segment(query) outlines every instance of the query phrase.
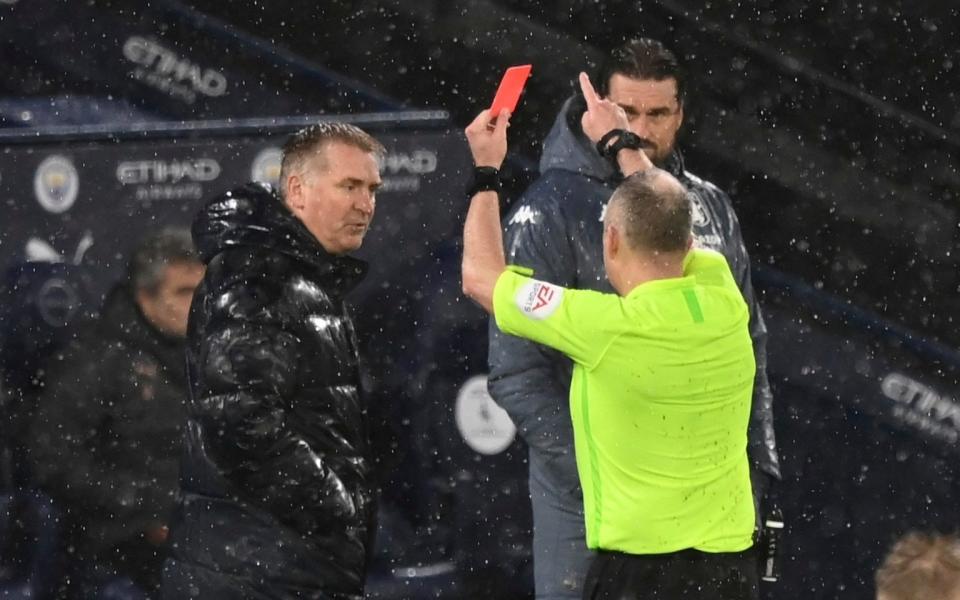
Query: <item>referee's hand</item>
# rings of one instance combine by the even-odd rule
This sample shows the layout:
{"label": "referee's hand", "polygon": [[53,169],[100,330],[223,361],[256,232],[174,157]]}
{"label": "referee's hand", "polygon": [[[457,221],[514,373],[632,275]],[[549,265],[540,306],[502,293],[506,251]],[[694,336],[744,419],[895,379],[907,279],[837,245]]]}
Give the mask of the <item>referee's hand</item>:
{"label": "referee's hand", "polygon": [[475,166],[500,168],[505,158],[507,150],[507,139],[506,135],[510,114],[505,108],[500,114],[495,116],[496,122],[489,110],[483,110],[465,130],[466,137],[474,160]]}

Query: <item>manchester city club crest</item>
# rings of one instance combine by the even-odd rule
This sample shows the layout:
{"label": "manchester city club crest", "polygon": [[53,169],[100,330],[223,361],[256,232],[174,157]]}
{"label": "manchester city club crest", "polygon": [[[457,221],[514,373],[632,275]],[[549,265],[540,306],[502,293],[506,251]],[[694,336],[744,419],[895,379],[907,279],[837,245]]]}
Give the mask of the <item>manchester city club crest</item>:
{"label": "manchester city club crest", "polygon": [[273,147],[269,147],[260,151],[255,158],[252,164],[251,171],[251,181],[269,183],[274,186],[278,186],[282,160],[282,152],[279,148]]}
{"label": "manchester city club crest", "polygon": [[34,190],[38,203],[48,212],[57,214],[65,212],[72,207],[76,199],[79,187],[79,177],[76,169],[69,159],[60,155],[52,155],[43,160],[36,171],[34,181]]}

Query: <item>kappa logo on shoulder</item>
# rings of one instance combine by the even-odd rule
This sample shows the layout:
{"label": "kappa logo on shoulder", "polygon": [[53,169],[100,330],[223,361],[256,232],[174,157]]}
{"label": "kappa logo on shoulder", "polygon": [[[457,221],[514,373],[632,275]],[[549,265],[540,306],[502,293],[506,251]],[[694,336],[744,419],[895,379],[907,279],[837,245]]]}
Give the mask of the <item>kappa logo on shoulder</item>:
{"label": "kappa logo on shoulder", "polygon": [[532,319],[539,320],[545,319],[554,313],[561,304],[563,295],[563,288],[540,281],[533,280],[521,287],[515,297],[515,301],[519,309],[527,316]]}
{"label": "kappa logo on shoulder", "polygon": [[540,222],[541,212],[528,206],[521,206],[516,212],[510,220],[508,224],[536,224]]}

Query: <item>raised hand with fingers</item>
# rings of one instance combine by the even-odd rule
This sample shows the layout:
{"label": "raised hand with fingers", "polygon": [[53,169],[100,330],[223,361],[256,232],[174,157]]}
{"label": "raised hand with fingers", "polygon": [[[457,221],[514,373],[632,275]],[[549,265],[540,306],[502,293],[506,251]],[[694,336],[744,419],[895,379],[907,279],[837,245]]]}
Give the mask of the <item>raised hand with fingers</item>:
{"label": "raised hand with fingers", "polygon": [[466,129],[465,133],[476,167],[491,167],[499,169],[505,158],[507,150],[507,138],[506,134],[509,123],[510,113],[505,109],[495,116],[488,110],[482,111]]}
{"label": "raised hand with fingers", "polygon": [[499,169],[505,158],[507,147],[506,135],[510,114],[505,108],[496,117],[496,122],[492,123],[493,116],[489,110],[482,111],[467,128],[465,132],[474,162],[474,182],[468,193],[471,199],[464,226],[463,244],[464,250],[462,266],[463,288],[464,292],[492,314],[493,308],[493,292],[496,282],[506,265],[500,224],[499,199]]}
{"label": "raised hand with fingers", "polygon": [[582,117],[581,123],[585,135],[596,144],[600,154],[612,160],[617,168],[625,175],[648,169],[654,165],[640,148],[641,144],[640,138],[629,132],[629,122],[623,108],[614,103],[599,96],[593,87],[586,73],[581,72],[579,76],[580,87],[586,102],[587,108]]}
{"label": "raised hand with fingers", "polygon": [[608,100],[601,98],[596,92],[586,73],[580,72],[579,79],[581,90],[586,101],[587,109],[583,115],[581,123],[585,135],[592,141],[596,143],[606,134],[612,130],[619,129],[628,129],[629,123],[625,111],[618,105]]}

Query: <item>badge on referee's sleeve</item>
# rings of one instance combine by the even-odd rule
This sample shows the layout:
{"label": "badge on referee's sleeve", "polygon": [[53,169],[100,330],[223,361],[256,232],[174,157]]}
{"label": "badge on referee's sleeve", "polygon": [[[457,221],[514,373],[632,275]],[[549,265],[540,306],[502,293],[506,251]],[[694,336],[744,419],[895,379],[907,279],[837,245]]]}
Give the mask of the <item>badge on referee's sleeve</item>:
{"label": "badge on referee's sleeve", "polygon": [[544,282],[536,280],[531,280],[520,288],[515,297],[515,301],[519,309],[529,318],[537,320],[545,319],[555,312],[562,302],[563,288]]}

